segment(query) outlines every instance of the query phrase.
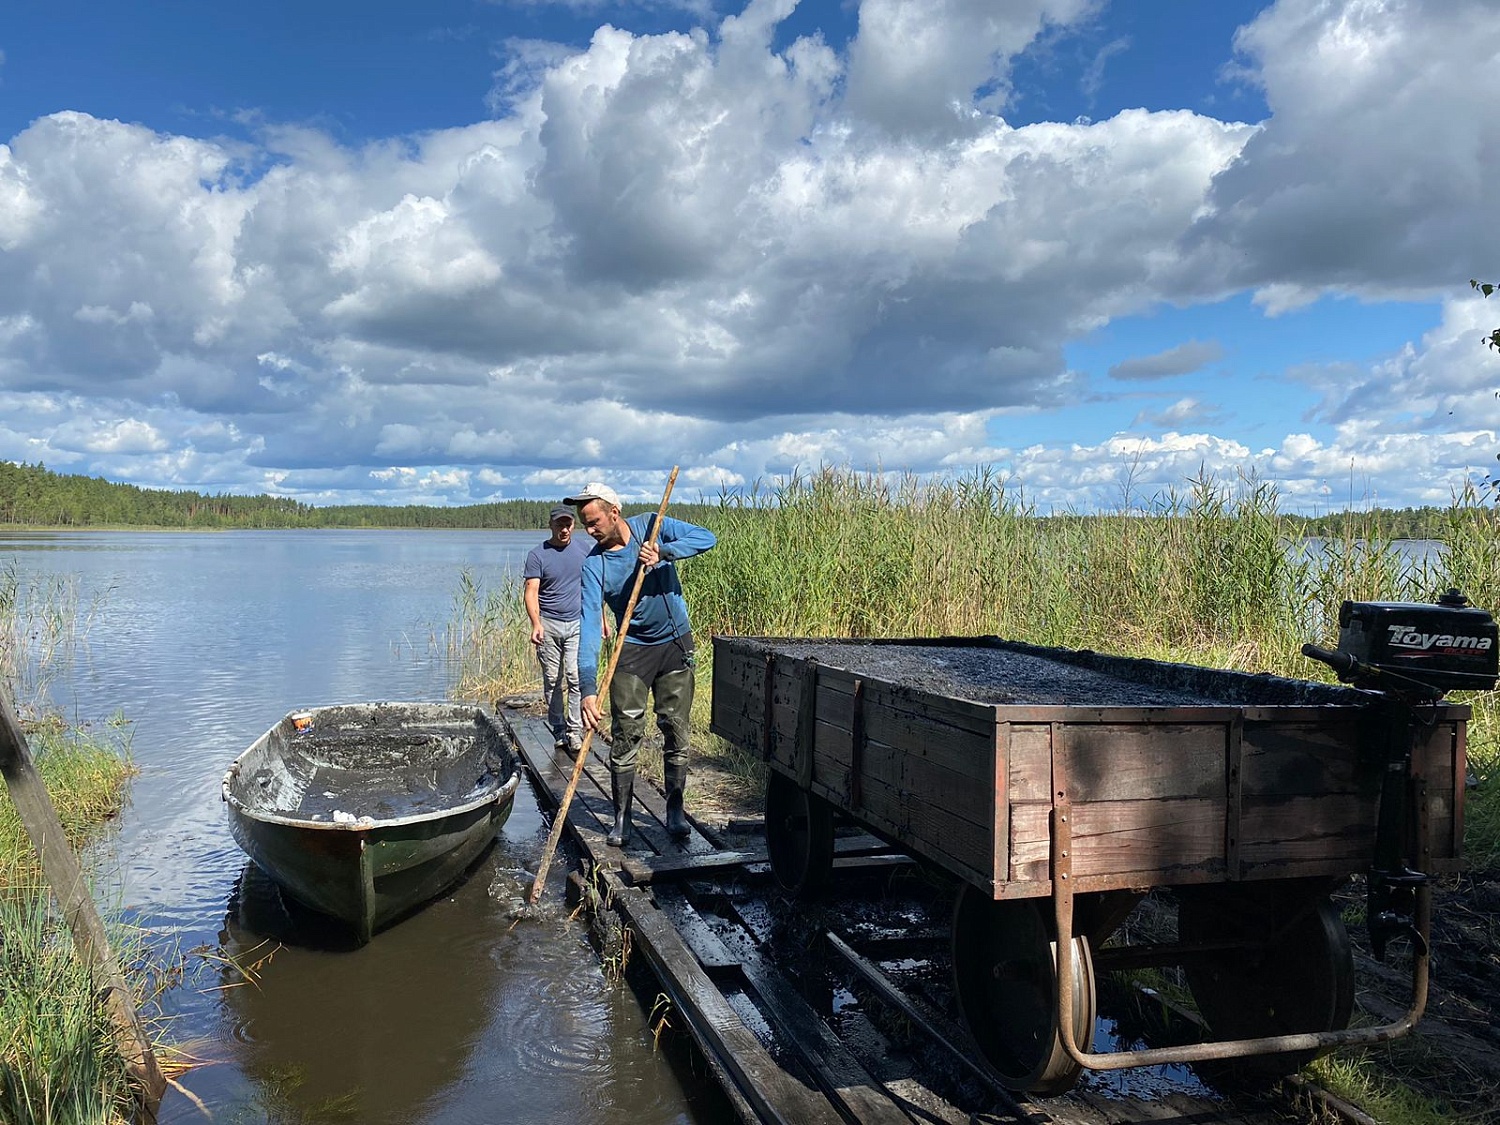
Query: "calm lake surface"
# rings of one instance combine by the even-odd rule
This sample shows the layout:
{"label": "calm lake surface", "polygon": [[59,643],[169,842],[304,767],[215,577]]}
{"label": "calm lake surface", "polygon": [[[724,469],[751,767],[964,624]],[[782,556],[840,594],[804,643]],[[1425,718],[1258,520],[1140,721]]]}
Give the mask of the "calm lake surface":
{"label": "calm lake surface", "polygon": [[[131,722],[133,759],[141,772],[105,858],[104,894],[144,926],[152,946],[190,951],[187,977],[164,997],[178,1039],[205,1063],[180,1080],[221,1122],[244,1123],[691,1122],[717,1119],[724,1105],[708,1077],[691,1074],[681,1058],[654,1050],[651,1028],[636,993],[606,981],[582,925],[565,917],[559,863],[543,917],[515,923],[512,914],[539,861],[546,833],[533,793],[524,782],[501,838],[470,879],[422,912],[351,951],[339,933],[289,910],[231,839],[218,787],[229,762],[288,711],[335,702],[444,699],[451,681],[445,635],[462,571],[469,570],[486,590],[515,579],[526,552],[547,535],[537,532],[359,531],[0,533],[0,567],[75,581],[85,611],[98,600],[85,640],[50,692],[70,720],[101,721],[118,712]],[[188,1098],[169,1092],[160,1120],[169,1124],[207,1121]],[[245,983],[230,961],[250,969],[255,983]]]}

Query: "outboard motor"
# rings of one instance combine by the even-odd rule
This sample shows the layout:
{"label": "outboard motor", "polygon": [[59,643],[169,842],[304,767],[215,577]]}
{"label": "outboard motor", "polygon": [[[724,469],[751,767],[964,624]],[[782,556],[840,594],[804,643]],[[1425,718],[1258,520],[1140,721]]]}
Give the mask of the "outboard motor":
{"label": "outboard motor", "polygon": [[1302,654],[1333,667],[1341,681],[1388,697],[1381,736],[1386,742],[1374,859],[1368,878],[1367,921],[1373,953],[1382,960],[1390,938],[1406,934],[1420,944],[1420,933],[1413,920],[1416,890],[1431,881],[1429,875],[1413,868],[1406,851],[1411,810],[1411,762],[1418,737],[1432,725],[1423,705],[1435,704],[1448,690],[1493,690],[1500,672],[1500,633],[1491,613],[1472,607],[1460,591],[1450,588],[1434,603],[1344,602],[1340,608],[1338,649],[1332,651],[1304,644]]}

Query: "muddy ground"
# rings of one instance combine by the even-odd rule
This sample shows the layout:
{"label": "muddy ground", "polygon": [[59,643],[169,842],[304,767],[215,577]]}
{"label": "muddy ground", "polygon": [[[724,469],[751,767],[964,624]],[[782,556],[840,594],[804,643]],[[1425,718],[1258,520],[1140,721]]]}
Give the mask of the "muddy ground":
{"label": "muddy ground", "polygon": [[[1444,880],[1435,888],[1433,912],[1433,980],[1427,1013],[1409,1039],[1376,1049],[1370,1058],[1379,1060],[1409,1085],[1451,1105],[1457,1120],[1500,1124],[1500,872],[1473,872]],[[1372,959],[1363,923],[1363,885],[1358,883],[1340,899],[1347,917],[1357,912],[1360,922],[1349,927],[1356,946],[1357,1006],[1371,1020],[1395,1019],[1404,1011],[1410,994],[1410,977],[1400,956],[1388,956],[1385,965]]]}

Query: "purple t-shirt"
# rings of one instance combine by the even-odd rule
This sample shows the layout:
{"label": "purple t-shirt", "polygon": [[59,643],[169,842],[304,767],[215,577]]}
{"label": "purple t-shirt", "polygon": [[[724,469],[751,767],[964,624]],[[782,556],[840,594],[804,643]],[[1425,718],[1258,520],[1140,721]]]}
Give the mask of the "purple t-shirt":
{"label": "purple t-shirt", "polygon": [[523,579],[541,579],[538,591],[540,614],[550,619],[567,621],[578,620],[581,615],[581,576],[584,562],[593,547],[592,539],[586,543],[575,535],[565,549],[554,546],[549,539],[530,551],[525,559]]}

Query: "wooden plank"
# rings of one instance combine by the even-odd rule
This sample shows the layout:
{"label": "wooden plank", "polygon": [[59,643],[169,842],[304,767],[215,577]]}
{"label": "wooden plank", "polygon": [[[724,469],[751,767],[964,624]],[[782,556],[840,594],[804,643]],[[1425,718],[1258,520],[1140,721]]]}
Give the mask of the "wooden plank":
{"label": "wooden plank", "polygon": [[1307,861],[1345,861],[1353,870],[1368,865],[1373,855],[1378,794],[1367,796],[1355,794],[1332,794],[1278,799],[1253,799],[1247,795],[1243,800],[1240,846],[1241,862],[1248,867],[1269,864],[1284,865]]}
{"label": "wooden plank", "polygon": [[1243,763],[1243,745],[1244,723],[1237,719],[1230,724],[1228,745],[1226,751],[1227,764],[1226,777],[1225,862],[1226,876],[1233,880],[1240,878],[1240,843],[1242,831]]}
{"label": "wooden plank", "polygon": [[942,695],[907,685],[890,682],[864,672],[841,669],[825,663],[822,667],[820,708],[831,714],[849,715],[847,697],[852,697],[857,679],[864,683],[869,706],[907,720],[926,721],[985,739],[997,720],[995,706]]}
{"label": "wooden plank", "polygon": [[626,856],[621,863],[622,870],[634,886],[676,879],[692,878],[698,875],[751,864],[769,862],[769,857],[764,848],[745,851],[734,850],[692,854],[645,856]]}
{"label": "wooden plank", "polygon": [[1062,735],[1061,751],[1067,759],[1068,796],[1074,804],[1190,798],[1224,798],[1226,794],[1226,763],[1227,731],[1225,723],[1097,724],[1063,723],[1056,728]]}
{"label": "wooden plank", "polygon": [[44,875],[68,924],[79,959],[96,977],[119,1052],[131,1077],[141,1085],[148,1116],[153,1119],[167,1084],[135,1005],[134,993],[126,979],[93,902],[82,869],[67,842],[61,822],[33,762],[25,734],[5,692],[0,689],[0,769],[21,824],[37,854]]}
{"label": "wooden plank", "polygon": [[[933,711],[914,712],[897,705],[886,685],[866,681],[864,704],[866,731],[870,738],[931,759],[946,768],[973,778],[983,777],[987,771],[994,724],[992,711],[983,724],[949,722],[950,717]],[[853,694],[841,685],[826,683],[819,686],[818,717],[823,723],[853,731]]]}
{"label": "wooden plank", "polygon": [[1242,788],[1246,797],[1309,795],[1336,793],[1378,792],[1383,764],[1380,754],[1365,750],[1359,724],[1344,721],[1335,725],[1302,723],[1245,723]]}
{"label": "wooden plank", "polygon": [[997,723],[995,727],[990,779],[985,796],[992,804],[994,812],[990,823],[991,853],[989,869],[995,879],[1008,876],[1010,865],[1010,805],[1006,790],[1009,771],[1012,724]]}
{"label": "wooden plank", "polygon": [[[866,741],[860,777],[877,779],[890,787],[911,793],[924,802],[945,809],[954,815],[989,830],[994,820],[994,795],[983,779],[956,773],[921,755],[913,754],[872,738]],[[850,732],[820,724],[817,729],[815,774],[831,787],[852,795],[853,747]],[[840,808],[858,808],[860,802],[845,795],[838,803]]]}
{"label": "wooden plank", "polygon": [[[1225,802],[1221,799],[1187,798],[1152,801],[1100,802],[1073,805],[1071,860],[1073,877],[1137,874],[1169,882],[1173,874],[1187,868],[1223,869]],[[1035,803],[1011,805],[1011,881],[1049,879],[1050,849],[1050,805]]]}
{"label": "wooden plank", "polygon": [[654,969],[661,985],[684,1020],[691,1035],[705,1055],[717,1060],[733,1081],[734,1086],[763,1121],[787,1125],[842,1124],[844,1119],[825,1097],[803,1085],[778,1064],[733,1009],[667,919],[643,891],[621,886],[614,892],[614,902],[637,936],[636,946]]}
{"label": "wooden plank", "polygon": [[780,972],[766,962],[743,929],[725,927],[720,936],[726,948],[739,958],[740,967],[768,1021],[796,1047],[826,1095],[852,1120],[865,1125],[912,1125],[912,1119],[889,1097],[848,1048],[844,1046]]}
{"label": "wooden plank", "polygon": [[1050,803],[1051,756],[1052,750],[1052,726],[1048,723],[1006,723],[1009,740],[1008,792],[1011,803],[1039,801]]}
{"label": "wooden plank", "polygon": [[678,890],[657,889],[653,895],[656,904],[671,920],[674,927],[702,966],[709,971],[740,968],[740,958],[731,952],[694,906]]}

